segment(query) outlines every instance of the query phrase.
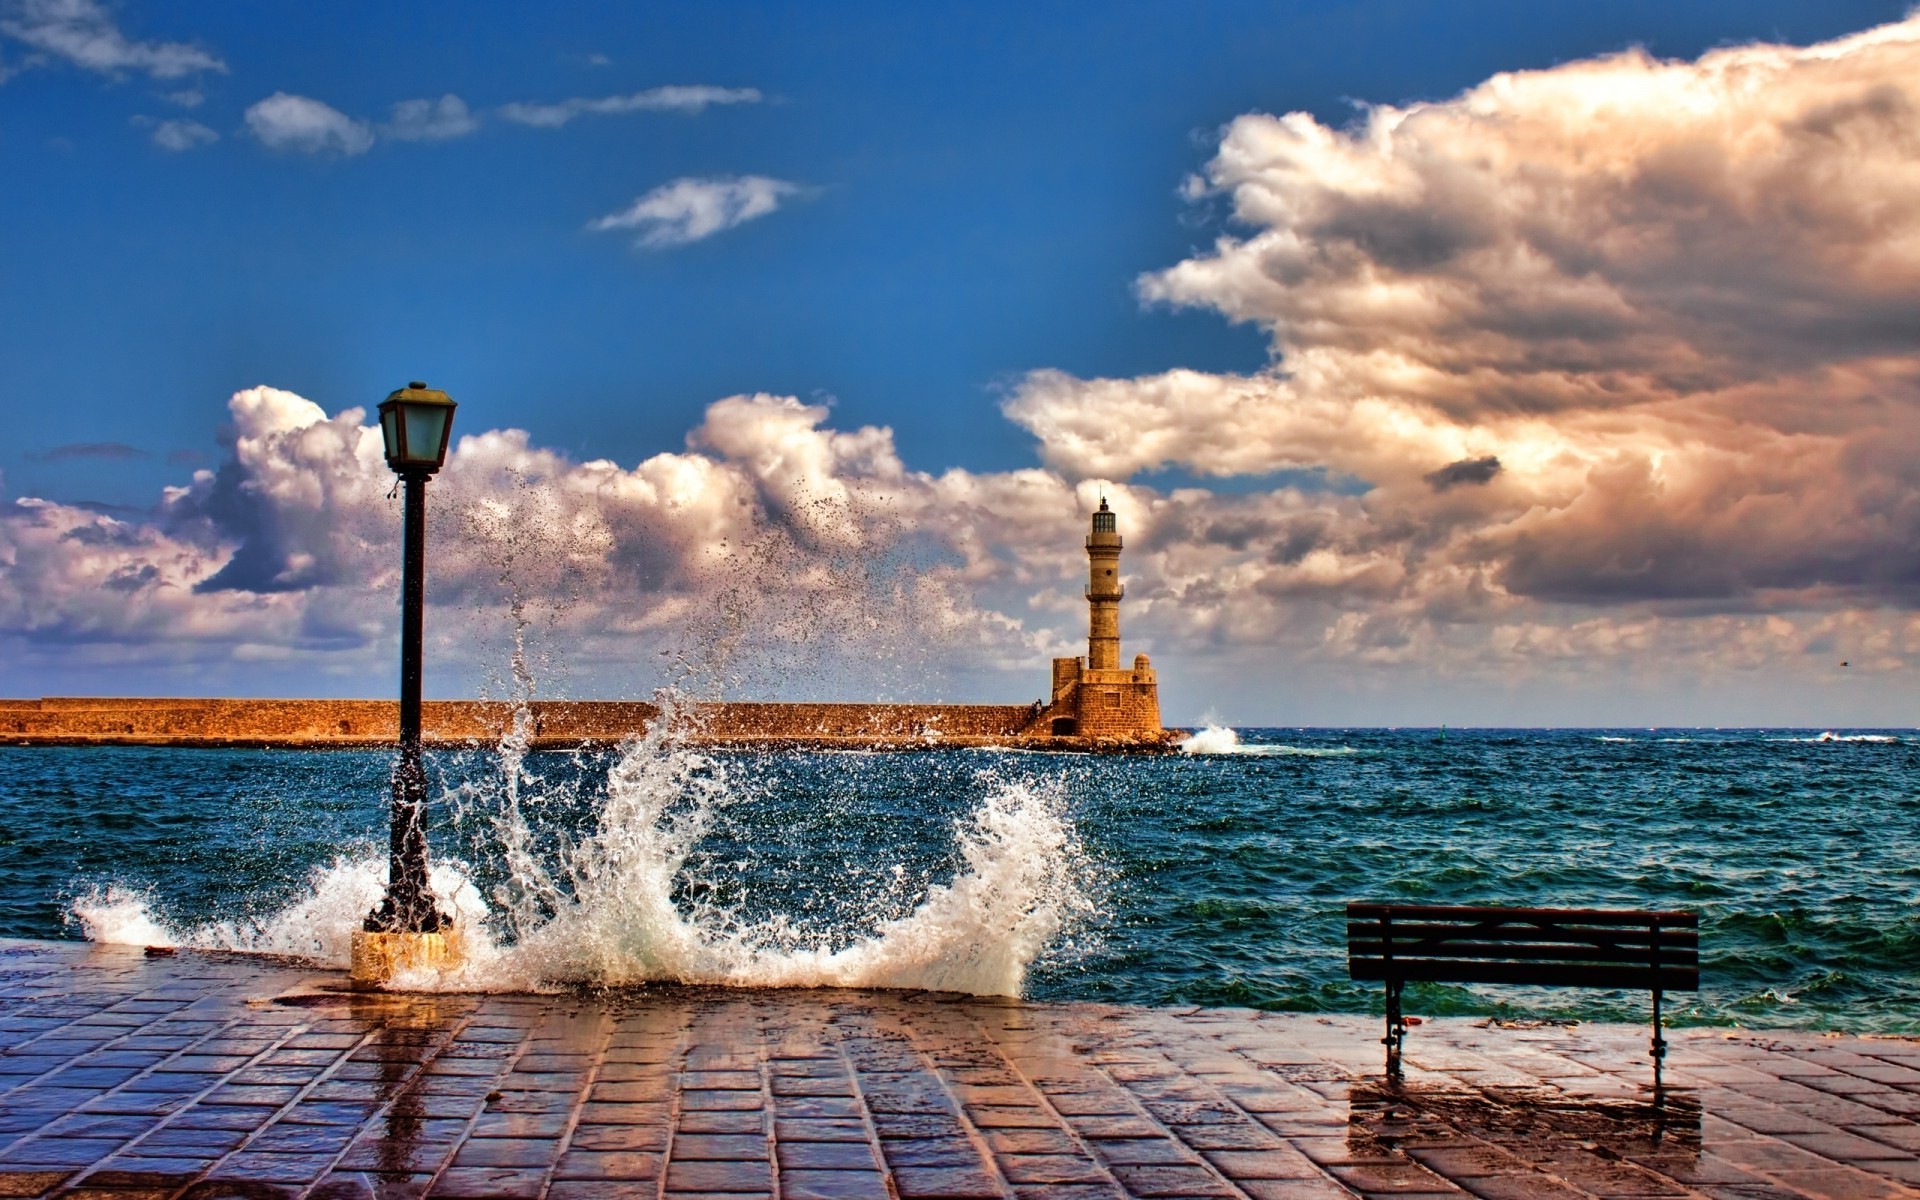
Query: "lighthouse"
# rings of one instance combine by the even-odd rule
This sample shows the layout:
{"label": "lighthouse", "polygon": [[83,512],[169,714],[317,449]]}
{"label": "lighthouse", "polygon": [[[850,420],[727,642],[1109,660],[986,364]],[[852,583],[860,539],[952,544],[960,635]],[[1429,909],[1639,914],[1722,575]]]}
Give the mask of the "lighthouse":
{"label": "lighthouse", "polygon": [[1162,745],[1170,737],[1161,727],[1157,693],[1157,678],[1146,654],[1136,655],[1130,666],[1122,667],[1119,608],[1125,593],[1118,568],[1123,541],[1118,529],[1118,518],[1103,495],[1091,518],[1091,528],[1084,542],[1089,567],[1085,595],[1088,605],[1087,656],[1053,659],[1052,698],[1036,705],[1029,735],[1073,739],[1108,745]]}
{"label": "lighthouse", "polygon": [[1085,592],[1089,607],[1088,666],[1094,670],[1117,670],[1120,663],[1119,605],[1124,595],[1124,587],[1119,580],[1118,569],[1123,540],[1117,531],[1117,520],[1103,495],[1098,510],[1093,514],[1091,530],[1085,542],[1089,565],[1089,580]]}

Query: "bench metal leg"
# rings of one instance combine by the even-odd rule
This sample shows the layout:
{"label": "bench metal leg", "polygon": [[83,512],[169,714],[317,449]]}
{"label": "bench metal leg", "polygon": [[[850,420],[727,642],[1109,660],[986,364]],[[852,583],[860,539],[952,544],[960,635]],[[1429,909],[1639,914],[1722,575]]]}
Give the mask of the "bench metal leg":
{"label": "bench metal leg", "polygon": [[1382,1039],[1386,1049],[1386,1072],[1388,1077],[1396,1080],[1402,1077],[1401,1055],[1406,1026],[1401,1005],[1403,982],[1389,979],[1386,983],[1386,1036]]}
{"label": "bench metal leg", "polygon": [[1656,988],[1652,993],[1652,1037],[1650,1047],[1654,1070],[1654,1103],[1661,1106],[1664,1100],[1663,1077],[1663,1063],[1667,1053],[1667,1043],[1662,1034],[1662,991]]}

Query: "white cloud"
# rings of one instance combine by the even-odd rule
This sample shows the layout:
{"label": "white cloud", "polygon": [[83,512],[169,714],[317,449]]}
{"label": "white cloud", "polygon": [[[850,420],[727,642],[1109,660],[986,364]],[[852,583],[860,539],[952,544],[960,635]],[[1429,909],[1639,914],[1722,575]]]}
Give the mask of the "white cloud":
{"label": "white cloud", "polygon": [[1920,308],[1920,60],[1920,16],[1820,46],[1737,46],[1678,63],[1635,51],[1495,77],[1446,102],[1366,108],[1356,126],[1334,130],[1301,113],[1235,119],[1193,195],[1227,197],[1241,230],[1139,284],[1148,301],[1207,308],[1268,331],[1275,364],[1249,376],[1177,371],[1131,379],[1085,379],[1039,371],[1019,385],[1004,411],[1038,438],[1045,461],[1070,476],[1130,476],[1168,466],[1206,477],[1307,470],[1356,481],[1366,494],[1298,516],[1247,512],[1203,535],[1230,541],[1243,596],[1324,595],[1366,604],[1323,649],[1362,652],[1362,626],[1410,652],[1446,643],[1445,628],[1514,621],[1557,624],[1580,606],[1756,614],[1920,607],[1920,371],[1909,316]]}
{"label": "white cloud", "polygon": [[[682,448],[629,465],[570,459],[509,428],[460,433],[431,497],[429,628],[440,686],[468,689],[503,643],[509,585],[534,626],[546,693],[567,669],[585,694],[642,695],[687,657],[722,670],[736,695],[796,695],[822,683],[837,697],[937,695],[942,671],[988,682],[949,696],[1031,698],[1045,689],[1044,659],[1084,647],[1082,533],[1100,494],[1110,498],[1127,536],[1127,647],[1152,651],[1173,695],[1201,708],[1209,669],[1238,702],[1280,703],[1268,681],[1446,680],[1450,697],[1472,688],[1592,697],[1615,677],[1653,687],[1720,676],[1738,693],[1759,677],[1815,683],[1841,657],[1897,700],[1900,674],[1920,658],[1920,616],[1894,608],[1844,604],[1826,611],[1738,612],[1558,604],[1487,592],[1469,563],[1422,561],[1428,530],[1396,528],[1372,499],[1287,487],[1240,497],[1095,479],[1075,483],[1050,470],[924,473],[903,463],[886,428],[832,429],[825,409],[785,397],[743,394],[714,402]],[[36,662],[70,680],[97,663],[103,687],[137,669],[159,689],[220,677],[262,688],[259,655],[278,654],[281,686],[308,686],[324,672],[347,671],[361,691],[388,685],[400,525],[377,429],[361,408],[330,415],[298,395],[263,386],[232,397],[230,459],[166,492],[150,514],[123,517],[27,498],[0,511],[0,675],[18,679]],[[1404,686],[1374,721],[1409,713]],[[1304,690],[1289,712],[1326,712]]]}
{"label": "white cloud", "polygon": [[365,122],[354,119],[318,100],[282,92],[278,92],[246,109],[245,117],[248,128],[261,143],[273,149],[299,153],[353,155],[364,153],[374,144],[374,132]]}
{"label": "white cloud", "polygon": [[228,68],[219,57],[199,47],[179,42],[137,41],[126,37],[108,11],[95,0],[7,0],[0,8],[0,32],[44,54],[62,59],[85,69],[109,74],[134,70],[159,79],[174,79],[205,71],[224,72]]}
{"label": "white cloud", "polygon": [[181,118],[154,122],[141,119],[140,124],[152,124],[151,140],[163,149],[175,152],[185,152],[220,140],[218,133],[201,123],[188,119]]}
{"label": "white cloud", "polygon": [[[1018,625],[979,611],[955,565],[889,560],[940,484],[901,466],[886,429],[825,429],[826,410],[785,397],[737,396],[715,403],[683,452],[664,452],[626,469],[607,461],[574,462],[509,429],[461,434],[433,492],[432,603],[449,613],[436,628],[448,631],[500,619],[502,577],[511,576],[536,617],[590,662],[658,661],[646,647],[666,645],[701,654],[715,647],[757,648],[736,667],[747,672],[820,643],[857,640],[869,676],[881,644],[910,659],[926,639],[899,598],[908,591],[982,653],[1024,644]],[[359,408],[332,415],[293,393],[262,387],[236,393],[229,403],[233,437],[230,461],[166,492],[150,518],[122,520],[81,508],[23,499],[0,513],[0,644],[34,648],[115,647],[115,655],[164,662],[187,651],[215,664],[262,646],[281,646],[299,662],[361,661],[392,634],[392,606],[373,600],[396,582],[398,525],[378,430]]]}
{"label": "white cloud", "polygon": [[479,129],[479,121],[472,114],[464,101],[456,95],[446,94],[437,100],[415,99],[394,104],[389,122],[380,130],[381,136],[392,140],[407,141],[447,140],[470,135]]}
{"label": "white cloud", "polygon": [[479,130],[480,123],[460,96],[449,93],[437,99],[410,99],[393,104],[389,121],[379,126],[346,114],[316,99],[280,92],[251,106],[245,115],[252,134],[270,148],[302,153],[352,156],[367,152],[377,140],[416,142],[449,140],[467,136]]}
{"label": "white cloud", "polygon": [[634,229],[641,232],[636,244],[654,249],[690,243],[775,212],[785,200],[801,191],[797,184],[763,176],[751,175],[737,177],[681,178],[651,190],[626,209],[591,222],[589,228],[595,231]]}
{"label": "white cloud", "polygon": [[615,115],[636,112],[676,112],[691,115],[700,113],[710,106],[760,103],[763,94],[754,88],[730,88],[702,85],[675,85],[659,87],[636,93],[600,98],[575,98],[555,103],[518,102],[502,106],[498,112],[506,119],[523,125],[557,129],[582,115]]}
{"label": "white cloud", "polygon": [[196,108],[203,104],[205,99],[205,93],[197,88],[190,88],[167,93],[165,97],[168,101],[184,108]]}

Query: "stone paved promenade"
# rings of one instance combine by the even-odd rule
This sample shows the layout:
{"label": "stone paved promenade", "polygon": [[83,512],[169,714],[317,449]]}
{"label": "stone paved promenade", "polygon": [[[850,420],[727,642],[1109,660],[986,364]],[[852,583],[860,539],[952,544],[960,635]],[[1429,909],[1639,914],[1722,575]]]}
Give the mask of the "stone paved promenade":
{"label": "stone paved promenade", "polygon": [[1663,1113],[1649,1106],[1643,1028],[1488,1028],[1466,1021],[1431,1022],[1411,1031],[1406,1087],[1382,1089],[1377,1025],[1359,1018],[1006,1003],[907,993],[753,992],[666,988],[606,995],[395,997],[310,992],[339,978],[269,961],[189,953],[151,960],[130,949],[0,941],[0,1196],[147,1197],[901,1197],[1248,1197],[1467,1195],[1483,1197],[1867,1197],[1920,1195],[1920,1042],[1705,1031],[1677,1032],[1671,1077],[1680,1086]]}

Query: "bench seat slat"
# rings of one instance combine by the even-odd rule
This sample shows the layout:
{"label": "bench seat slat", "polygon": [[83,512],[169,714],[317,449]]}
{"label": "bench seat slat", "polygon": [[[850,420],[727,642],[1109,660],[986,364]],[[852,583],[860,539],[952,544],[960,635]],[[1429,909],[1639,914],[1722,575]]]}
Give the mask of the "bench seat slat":
{"label": "bench seat slat", "polygon": [[1653,918],[1658,917],[1662,926],[1697,927],[1699,914],[1689,912],[1582,909],[1504,908],[1386,904],[1374,902],[1349,902],[1346,907],[1349,919],[1394,916],[1397,924],[1401,914],[1416,920],[1458,920],[1483,921],[1496,916],[1503,920],[1524,920],[1536,918],[1582,924],[1639,926],[1645,928]]}
{"label": "bench seat slat", "polygon": [[1589,944],[1567,943],[1448,941],[1438,945],[1395,938],[1390,946],[1377,939],[1349,939],[1349,954],[1354,957],[1385,958],[1423,958],[1500,959],[1573,962],[1597,964],[1664,965],[1697,966],[1699,959],[1697,946],[1662,946],[1656,949],[1645,946],[1597,947]]}
{"label": "bench seat slat", "polygon": [[1666,965],[1657,971],[1648,966],[1596,965],[1573,963],[1524,963],[1442,959],[1394,958],[1390,963],[1381,958],[1353,958],[1349,959],[1350,977],[1357,981],[1383,981],[1394,979],[1410,981],[1588,987],[1618,989],[1677,991],[1699,990],[1698,969]]}

